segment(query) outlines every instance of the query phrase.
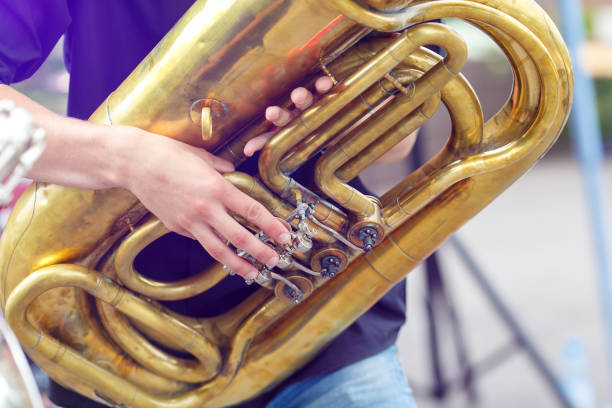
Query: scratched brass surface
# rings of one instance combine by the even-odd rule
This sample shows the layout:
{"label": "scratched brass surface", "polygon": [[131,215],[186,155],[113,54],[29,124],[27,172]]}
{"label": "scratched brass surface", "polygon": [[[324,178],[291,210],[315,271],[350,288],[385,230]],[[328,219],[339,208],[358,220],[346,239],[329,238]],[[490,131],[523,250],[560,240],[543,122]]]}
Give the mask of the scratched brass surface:
{"label": "scratched brass surface", "polygon": [[[293,180],[290,174],[327,145],[327,150],[317,161],[316,183],[325,194],[315,207],[315,218],[329,227],[314,238],[318,249],[343,248],[333,231],[347,237],[351,228],[366,222],[379,226],[385,237],[369,254],[347,252],[350,266],[333,279],[288,273],[307,282],[315,291],[296,307],[263,287],[227,313],[209,318],[190,318],[166,310],[156,300],[181,299],[205,291],[227,275],[220,265],[212,265],[190,280],[175,282],[155,282],[142,277],[131,264],[139,250],[166,231],[126,190],[87,191],[37,183],[18,202],[0,242],[0,306],[26,350],[56,381],[98,401],[113,401],[132,407],[222,407],[252,398],[290,375],[353,322],[451,234],[496,197],[548,150],[565,124],[571,103],[572,85],[570,61],[558,30],[532,0],[428,1],[372,0],[357,3],[351,0],[199,0],[90,119],[94,122],[132,125],[207,148],[240,163],[240,150],[246,141],[269,127],[261,118],[264,106],[282,101],[291,88],[316,76],[320,62],[340,82],[334,89],[270,140],[260,156],[258,176],[230,173],[226,178],[282,217],[291,212],[299,197],[312,194]],[[377,201],[351,189],[346,183],[432,115],[440,101],[446,105],[454,125],[445,148]],[[463,41],[444,26],[429,24],[410,27],[415,23],[446,17],[463,18],[492,36],[507,56],[516,79],[506,105],[485,124],[476,95],[460,72],[466,55]],[[347,48],[371,30],[398,31],[408,27],[406,32],[390,39],[370,39],[351,50]],[[156,346],[150,340],[190,353],[194,358],[178,358]],[[445,59],[420,47],[431,43],[448,49]],[[200,124],[204,107],[207,126],[204,136]],[[341,204],[340,208],[325,201],[326,196]],[[297,258],[307,265],[311,253]]]}

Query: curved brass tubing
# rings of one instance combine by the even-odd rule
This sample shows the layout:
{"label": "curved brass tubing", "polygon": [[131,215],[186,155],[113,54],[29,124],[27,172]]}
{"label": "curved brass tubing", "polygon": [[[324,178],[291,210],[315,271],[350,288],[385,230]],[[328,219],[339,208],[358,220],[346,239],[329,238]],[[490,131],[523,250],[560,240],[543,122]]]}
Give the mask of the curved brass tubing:
{"label": "curved brass tubing", "polygon": [[388,132],[384,134],[373,143],[370,144],[343,164],[331,175],[338,178],[341,182],[346,183],[358,176],[362,171],[409,135],[419,128],[432,117],[438,108],[440,100],[440,94],[436,94],[426,100],[422,105],[412,112],[402,121],[393,126]]}
{"label": "curved brass tubing", "polygon": [[[205,367],[198,359],[179,358],[164,351],[152,344],[150,340],[134,327],[127,317],[118,311],[111,305],[97,299],[96,304],[100,318],[110,337],[132,358],[143,366],[155,373],[167,378],[188,383],[199,383],[208,380],[210,376]],[[174,338],[169,339],[174,342]]]}
{"label": "curved brass tubing", "polygon": [[399,12],[378,13],[361,5],[356,2],[349,0],[329,0],[328,3],[352,20],[357,22],[362,25],[368,26],[378,31],[389,32],[396,32],[404,29],[409,24],[413,22],[412,15],[408,12],[410,8],[398,11]]}
{"label": "curved brass tubing", "polygon": [[[363,128],[358,129],[354,135],[349,134],[343,141],[327,151],[319,160],[316,167],[316,175],[315,179],[320,189],[340,205],[359,217],[367,217],[373,214],[375,210],[375,204],[369,198],[336,177],[335,172],[343,165],[358,154],[369,145],[374,143],[397,124],[406,116],[415,110],[428,98],[456,76],[462,68],[467,58],[467,50],[461,38],[452,31],[445,27],[434,23],[420,25],[406,31],[405,35],[416,45],[436,44],[448,51],[446,57],[414,82],[414,92],[398,97],[378,112],[374,116]],[[415,125],[404,137],[416,129]],[[404,56],[402,60],[406,60],[408,56]]]}
{"label": "curved brass tubing", "polygon": [[184,299],[204,292],[215,285],[227,276],[228,272],[222,268],[222,265],[216,264],[212,267],[204,270],[196,275],[178,281],[162,282],[147,278],[140,274],[134,267],[134,258],[148,245],[169,232],[163,224],[156,218],[152,216],[128,235],[117,249],[115,256],[115,272],[122,283],[129,288],[146,296],[153,299],[166,301]]}
{"label": "curved brass tubing", "polygon": [[407,36],[402,36],[392,42],[390,46],[370,61],[331,92],[325,95],[309,109],[270,139],[262,151],[259,160],[259,173],[264,183],[273,191],[277,193],[283,198],[288,197],[291,180],[280,171],[279,164],[283,158],[281,154],[288,151],[300,141],[314,131],[361,94],[386,73],[393,69],[403,57],[413,52],[418,47],[410,41]]}
{"label": "curved brass tubing", "polygon": [[353,101],[340,111],[329,121],[296,145],[289,151],[280,151],[275,154],[284,158],[280,164],[280,169],[282,173],[288,175],[292,173],[318,152],[337,136],[343,134],[355,122],[365,115],[373,111],[376,105],[386,98],[393,95],[381,86],[374,86],[362,94],[360,98]]}
{"label": "curved brass tubing", "polygon": [[[452,125],[451,133],[444,149],[420,168],[413,172],[385,195],[382,199],[382,207],[390,207],[395,203],[391,200],[396,198],[400,191],[412,188],[422,180],[428,178],[437,169],[445,167],[457,160],[483,148],[483,141],[484,121],[482,109],[476,95],[464,76],[459,74],[440,90],[441,99],[447,109]],[[361,155],[354,158],[338,170],[336,174],[342,181],[347,181],[359,174],[369,163],[362,158],[377,152],[376,157],[383,152],[384,143],[376,143],[369,146]],[[420,70],[427,71],[442,58],[438,55],[426,49],[422,49],[407,58],[407,64]]]}
{"label": "curved brass tubing", "polygon": [[[416,185],[402,185],[402,190],[392,189],[381,201],[391,204],[383,210],[385,220],[389,226],[399,225],[452,185],[469,177],[502,168],[520,160],[530,152],[543,139],[542,134],[549,131],[550,123],[557,123],[565,118],[555,118],[560,105],[545,103],[547,99],[559,100],[559,88],[555,84],[560,76],[553,67],[552,58],[540,40],[530,31],[515,19],[502,18],[502,13],[492,8],[480,5],[472,5],[469,9],[463,2],[450,2],[440,1],[434,11],[437,18],[451,12],[447,8],[452,3],[454,15],[472,20],[480,20],[481,23],[494,24],[498,29],[507,33],[513,33],[512,37],[535,63],[520,67],[514,66],[515,71],[528,70],[536,66],[538,71],[537,77],[541,84],[541,93],[536,115],[525,134],[507,143],[502,147],[485,151],[439,169]],[[499,137],[503,140],[513,139],[502,132]],[[535,78],[531,72],[528,76],[522,74],[522,78]],[[500,127],[500,131],[511,128],[507,126]],[[493,124],[498,119],[493,117]]]}
{"label": "curved brass tubing", "polygon": [[[443,62],[434,68],[417,82],[415,94],[410,102],[414,109],[457,74],[464,64],[467,52],[464,42],[448,27],[434,23],[420,25],[407,31],[373,59],[377,64],[374,68],[368,63],[350,77],[334,92],[323,97],[320,101],[272,138],[263,150],[259,162],[259,172],[265,184],[284,198],[288,197],[292,180],[281,171],[280,164],[285,153],[310,134],[349,103],[351,99],[356,98],[375,82],[398,65],[409,55],[423,45],[438,44],[447,49],[451,50]],[[364,212],[369,213],[373,212],[373,207],[370,201],[359,200],[360,203],[351,208],[350,200],[351,192],[349,197],[340,196],[342,190],[337,190],[331,197],[359,214]],[[426,82],[428,86],[421,88],[419,81]],[[341,129],[345,126],[337,126]],[[352,98],[348,99],[349,94]]]}
{"label": "curved brass tubing", "polygon": [[[133,295],[112,281],[102,277],[96,271],[77,265],[59,264],[43,268],[29,275],[15,288],[6,304],[6,317],[24,346],[31,351],[35,350],[45,358],[80,376],[81,380],[92,385],[103,396],[120,397],[122,401],[129,401],[128,405],[142,407],[186,407],[197,408],[207,399],[206,395],[217,387],[223,387],[222,383],[228,383],[242,362],[245,349],[249,344],[254,334],[274,322],[292,304],[273,299],[259,298],[258,302],[265,301],[241,323],[230,344],[230,349],[221,372],[221,358],[218,350],[191,328],[143,300]],[[216,378],[194,390],[172,397],[160,397],[121,379],[103,366],[91,362],[72,349],[32,326],[26,317],[27,307],[38,297],[49,290],[67,286],[79,287],[122,313],[143,324],[154,327],[156,331],[164,336],[172,337],[171,342],[180,342],[181,349],[197,357],[207,373],[205,379]],[[115,387],[119,383],[123,385],[119,388]]]}
{"label": "curved brass tubing", "polygon": [[[492,37],[506,55],[509,61],[521,61],[521,69],[511,65],[514,78],[514,89],[504,106],[485,124],[483,146],[489,149],[500,147],[511,141],[513,135],[524,133],[534,120],[540,100],[541,87],[539,82],[538,71],[533,60],[528,55],[521,45],[506,33],[490,25],[476,21],[469,21],[474,25]],[[501,136],[509,136],[504,138]]]}
{"label": "curved brass tubing", "polygon": [[[331,197],[341,206],[359,217],[370,217],[375,211],[375,203],[366,195],[347,184],[349,180],[335,174],[338,170],[352,159],[359,158],[362,163],[370,164],[379,157],[363,154],[366,148],[373,145],[382,146],[378,139],[396,139],[392,144],[380,151],[381,155],[421,126],[436,111],[440,98],[438,93],[416,108],[411,103],[412,95],[401,95],[391,102],[392,106],[387,106],[379,112],[375,118],[368,122],[367,126],[359,129],[354,133],[350,133],[341,141],[329,149],[319,160],[315,168],[315,180],[319,188],[327,195]],[[428,114],[423,114],[421,110],[426,110]],[[391,124],[389,118],[395,118]]]}
{"label": "curved brass tubing", "polygon": [[[356,99],[352,101],[330,120],[309,135],[288,151],[280,151],[275,154],[284,158],[279,165],[283,174],[290,175],[329,143],[334,139],[340,138],[364,117],[374,112],[381,103],[393,95],[397,91],[392,84],[386,85],[387,79],[383,77],[377,85],[373,85]],[[388,38],[379,38],[375,41],[371,39],[354,46],[351,50],[332,62],[327,69],[340,83],[344,82],[350,74],[359,68],[367,61],[373,57],[391,43],[392,39]],[[406,80],[415,80],[406,76]]]}
{"label": "curved brass tubing", "polygon": [[[109,279],[104,278],[95,271],[78,265],[59,264],[43,268],[27,276],[13,291],[6,304],[6,317],[24,346],[31,351],[35,350],[47,359],[61,365],[70,372],[79,373],[82,379],[91,384],[106,378],[105,385],[114,388],[112,384],[121,379],[104,368],[87,360],[78,353],[31,325],[26,316],[27,308],[37,297],[52,289],[62,287],[77,287],[106,302],[121,312],[142,323],[155,328],[157,332],[165,336],[173,337],[173,341],[179,341],[182,349],[198,358],[207,374],[205,379],[211,379],[219,373],[221,366],[221,357],[218,349],[190,327],[150,306],[147,302],[133,295]],[[106,395],[121,394],[127,402],[134,400],[135,396],[143,393],[139,388],[129,383],[123,383],[123,389],[116,389],[99,391]],[[148,395],[147,398],[156,399],[160,397]],[[162,406],[173,406],[164,404]]]}
{"label": "curved brass tubing", "polygon": [[[521,67],[512,67],[515,77],[515,85],[510,97],[502,109],[484,124],[484,130],[482,123],[482,112],[470,86],[462,76],[457,76],[463,81],[454,92],[446,94],[453,88],[445,87],[442,92],[442,98],[446,105],[453,124],[452,133],[446,150],[409,176],[385,195],[382,199],[383,207],[391,208],[396,204],[401,192],[415,189],[421,181],[431,176],[432,172],[448,165],[457,158],[483,149],[490,150],[503,146],[514,139],[514,135],[523,134],[535,119],[540,98],[541,87],[539,81],[539,76],[534,64],[520,44],[502,31],[476,21],[470,22],[495,36],[501,48],[508,56],[509,61],[521,61]],[[425,69],[440,58],[426,49],[411,55],[411,65]],[[482,137],[481,145],[465,145],[461,147],[455,145],[466,140],[477,140]],[[480,136],[472,137],[468,136],[476,131]],[[464,103],[470,94],[471,103]],[[471,106],[477,106],[477,111],[471,110]]]}

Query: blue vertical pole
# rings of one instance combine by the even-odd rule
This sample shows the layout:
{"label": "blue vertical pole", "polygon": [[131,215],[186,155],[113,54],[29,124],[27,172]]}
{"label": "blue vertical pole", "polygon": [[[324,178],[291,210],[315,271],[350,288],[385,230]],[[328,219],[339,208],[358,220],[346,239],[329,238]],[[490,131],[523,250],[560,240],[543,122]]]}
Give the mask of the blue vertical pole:
{"label": "blue vertical pole", "polygon": [[[609,369],[612,370],[612,294],[611,279],[612,271],[608,251],[612,250],[606,228],[606,223],[603,168],[603,149],[593,80],[586,73],[579,52],[585,41],[584,19],[580,0],[561,0],[562,31],[574,63],[575,90],[571,120],[571,129],[572,141],[579,160],[586,189],[591,224],[596,253],[600,294],[605,327],[607,350],[609,362]],[[612,374],[610,380],[612,385]]]}

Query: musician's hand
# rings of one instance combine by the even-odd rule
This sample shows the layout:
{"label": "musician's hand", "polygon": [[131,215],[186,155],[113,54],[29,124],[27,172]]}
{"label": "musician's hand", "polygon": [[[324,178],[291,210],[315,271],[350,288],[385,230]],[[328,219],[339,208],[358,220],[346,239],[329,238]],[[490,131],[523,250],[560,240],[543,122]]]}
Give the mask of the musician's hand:
{"label": "musician's hand", "polygon": [[198,240],[213,257],[244,277],[254,278],[257,273],[255,267],[235,254],[223,241],[228,240],[235,246],[246,251],[264,264],[275,265],[278,261],[277,253],[236,222],[227,212],[231,211],[240,215],[261,229],[276,242],[289,243],[290,235],[283,223],[273,216],[258,202],[242,192],[225,180],[221,173],[233,170],[233,165],[201,149],[129,126],[106,126],[60,116],[48,110],[10,87],[0,84],[0,99],[9,99],[33,113],[36,125],[45,129],[47,147],[28,175],[39,181],[86,189],[125,188],[134,193],[150,211],[156,215],[169,229]]}
{"label": "musician's hand", "polygon": [[246,156],[251,156],[263,147],[268,140],[282,127],[288,124],[292,119],[300,114],[304,110],[311,106],[317,97],[327,92],[332,88],[333,84],[330,78],[325,76],[319,78],[315,81],[316,95],[305,88],[301,87],[294,89],[291,94],[291,99],[295,107],[292,111],[276,106],[271,106],[266,109],[265,115],[267,120],[273,123],[277,127],[273,130],[262,134],[248,141],[243,151]]}
{"label": "musician's hand", "polygon": [[[132,161],[138,165],[131,166],[125,178],[127,188],[134,193],[147,208],[159,218],[166,227],[175,232],[198,240],[212,257],[242,276],[251,279],[258,275],[255,267],[235,254],[224,242],[228,240],[236,247],[245,251],[263,263],[273,267],[278,261],[278,255],[272,248],[263,243],[230,216],[228,210],[238,214],[260,228],[275,241],[284,244],[290,241],[289,233],[283,224],[268,212],[264,206],[225,180],[221,173],[234,171],[232,164],[205,151],[177,141],[125,126],[122,131],[130,132],[130,140],[138,139],[144,142],[133,149],[136,155]],[[142,132],[139,138],[135,138],[134,132]]]}
{"label": "musician's hand", "polygon": [[[257,239],[228,214],[228,210],[235,212],[262,229],[266,234],[279,243],[288,243],[291,239],[285,227],[258,202],[242,192],[224,179],[220,173],[233,171],[233,164],[204,151],[167,138],[160,137],[159,144],[168,144],[167,148],[159,146],[151,152],[156,158],[149,157],[144,161],[152,165],[143,173],[151,179],[151,172],[158,173],[157,185],[144,188],[139,184],[131,186],[130,190],[134,192],[146,207],[154,213],[169,228],[178,233],[196,238],[213,257],[239,274],[250,279],[256,277],[257,272],[252,265],[236,255],[222,241],[229,240],[233,245],[247,252],[263,263],[273,266],[278,262],[278,255],[269,247]],[[332,81],[327,77],[322,77],[315,81],[316,95],[304,88],[296,88],[290,95],[296,109],[289,111],[276,106],[268,107],[266,111],[266,118],[279,128],[288,124],[290,120],[312,105],[316,98],[332,88]],[[247,143],[244,150],[246,155],[250,156],[263,147],[265,143],[278,129],[258,136]],[[173,166],[169,161],[169,151],[180,150],[184,154],[177,155],[176,170],[171,170]],[[163,172],[159,167],[159,163],[164,163]],[[174,196],[169,196],[167,191],[172,191]]]}

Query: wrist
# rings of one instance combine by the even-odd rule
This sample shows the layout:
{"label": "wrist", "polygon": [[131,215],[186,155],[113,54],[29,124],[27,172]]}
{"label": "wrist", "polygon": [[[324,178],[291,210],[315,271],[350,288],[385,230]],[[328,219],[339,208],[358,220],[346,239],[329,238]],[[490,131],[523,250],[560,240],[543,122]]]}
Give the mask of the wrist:
{"label": "wrist", "polygon": [[146,140],[148,133],[137,128],[128,126],[105,126],[107,134],[107,139],[111,153],[105,169],[105,173],[104,177],[109,187],[120,187],[131,191],[141,178],[140,173],[144,169],[147,162],[147,153],[149,145]]}

